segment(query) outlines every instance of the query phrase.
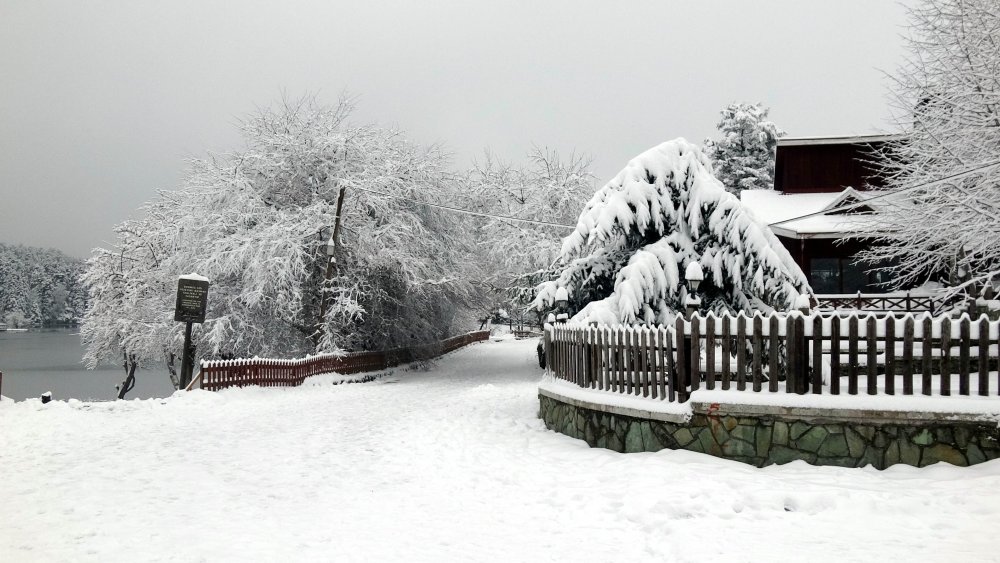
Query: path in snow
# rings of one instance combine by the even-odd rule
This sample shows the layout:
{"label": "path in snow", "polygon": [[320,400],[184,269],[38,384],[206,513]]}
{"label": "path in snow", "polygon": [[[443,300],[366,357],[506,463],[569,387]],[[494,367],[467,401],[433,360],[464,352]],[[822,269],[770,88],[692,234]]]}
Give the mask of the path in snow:
{"label": "path in snow", "polygon": [[688,452],[619,455],[549,431],[536,419],[538,370],[532,340],[479,344],[440,359],[430,371],[399,371],[382,382],[342,386],[316,385],[293,389],[247,389],[179,394],[171,399],[106,403],[57,402],[42,406],[38,400],[0,404],[0,561],[386,561],[552,561],[795,561],[996,560],[999,544],[994,529],[1000,522],[1000,461],[965,469],[942,465],[924,469],[897,467],[884,471],[815,467],[800,462],[764,470]]}

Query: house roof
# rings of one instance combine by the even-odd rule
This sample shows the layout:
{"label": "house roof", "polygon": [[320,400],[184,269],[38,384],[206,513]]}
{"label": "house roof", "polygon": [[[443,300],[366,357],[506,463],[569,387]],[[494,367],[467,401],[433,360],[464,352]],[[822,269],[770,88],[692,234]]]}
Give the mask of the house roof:
{"label": "house roof", "polygon": [[797,193],[788,194],[771,190],[745,190],[741,192],[741,203],[757,218],[767,224],[776,235],[788,238],[842,238],[861,229],[870,218],[865,209],[860,212],[852,212],[848,210],[826,214],[817,214],[826,211],[833,210],[840,206],[863,202],[878,194],[871,192],[860,192],[849,187],[839,192]]}
{"label": "house roof", "polygon": [[867,144],[887,141],[898,140],[902,136],[895,134],[869,134],[867,135],[844,135],[822,136],[794,137],[782,137],[777,140],[777,146],[783,146],[821,145],[836,144]]}

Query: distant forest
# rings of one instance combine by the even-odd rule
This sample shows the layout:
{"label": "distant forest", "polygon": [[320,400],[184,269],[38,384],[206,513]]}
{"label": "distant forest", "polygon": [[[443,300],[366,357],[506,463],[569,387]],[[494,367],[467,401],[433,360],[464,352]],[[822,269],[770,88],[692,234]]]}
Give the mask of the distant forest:
{"label": "distant forest", "polygon": [[0,322],[12,328],[23,327],[45,327],[75,325],[83,315],[86,307],[86,292],[79,279],[84,267],[82,260],[69,257],[55,249],[17,246],[0,243]]}

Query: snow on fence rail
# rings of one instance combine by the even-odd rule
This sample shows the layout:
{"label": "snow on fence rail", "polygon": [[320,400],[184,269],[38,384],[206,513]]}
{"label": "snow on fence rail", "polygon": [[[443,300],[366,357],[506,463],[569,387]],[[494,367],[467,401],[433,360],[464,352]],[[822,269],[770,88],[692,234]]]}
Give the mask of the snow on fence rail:
{"label": "snow on fence rail", "polygon": [[207,390],[215,390],[253,385],[265,387],[281,387],[298,386],[309,376],[333,372],[347,374],[380,370],[410,362],[434,357],[476,342],[488,340],[489,331],[477,331],[445,339],[436,343],[413,347],[367,352],[351,352],[343,354],[325,354],[299,359],[264,359],[260,358],[202,361],[200,371],[188,389],[198,386]]}
{"label": "snow on fence rail", "polygon": [[700,387],[775,392],[827,394],[857,394],[862,383],[867,394],[968,394],[990,395],[991,379],[995,380],[994,395],[1000,388],[998,349],[1000,323],[983,316],[978,319],[909,314],[899,318],[858,315],[838,317],[795,314],[696,316],[689,321],[679,317],[673,327],[624,327],[558,325],[547,327],[545,342],[548,368],[555,376],[581,386],[670,401],[686,401],[690,392]]}

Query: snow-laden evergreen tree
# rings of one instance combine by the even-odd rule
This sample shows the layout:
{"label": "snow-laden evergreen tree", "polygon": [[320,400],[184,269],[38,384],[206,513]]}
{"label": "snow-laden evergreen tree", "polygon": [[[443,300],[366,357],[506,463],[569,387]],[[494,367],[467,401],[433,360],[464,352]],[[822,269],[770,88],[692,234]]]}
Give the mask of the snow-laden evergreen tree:
{"label": "snow-laden evergreen tree", "polygon": [[926,0],[910,11],[910,33],[904,38],[910,54],[893,78],[894,118],[901,133],[879,157],[879,164],[886,176],[885,188],[898,193],[889,205],[882,205],[864,235],[880,242],[862,256],[874,263],[894,263],[893,272],[898,286],[907,287],[924,282],[929,275],[942,275],[947,282],[977,284],[1000,279],[1000,89],[1000,4],[995,0]]}
{"label": "snow-laden evergreen tree", "polygon": [[702,311],[789,310],[801,294],[812,294],[805,277],[783,246],[767,227],[743,209],[737,197],[727,191],[712,174],[710,162],[699,147],[679,138],[659,145],[634,158],[614,179],[597,191],[580,214],[576,230],[564,240],[561,253],[565,265],[557,279],[541,284],[534,305],[540,309],[552,309],[559,287],[568,290],[574,321],[610,324],[662,324],[672,322],[677,312],[682,310],[687,291],[683,274],[693,261],[701,266],[706,276],[698,290]]}
{"label": "snow-laden evergreen tree", "polygon": [[717,126],[723,137],[718,140],[709,139],[705,141],[705,150],[712,162],[716,176],[729,191],[737,195],[744,189],[774,189],[775,152],[777,139],[785,134],[775,124],[767,119],[769,110],[760,104],[732,103],[721,111],[721,119]]}
{"label": "snow-laden evergreen tree", "polygon": [[[306,99],[254,114],[241,125],[247,146],[241,151],[194,161],[190,174],[178,190],[164,192],[142,209],[142,216],[118,225],[116,247],[96,250],[83,277],[92,299],[81,330],[89,366],[105,361],[140,364],[181,357],[184,324],[172,321],[178,275],[197,273],[210,279],[207,320],[193,331],[200,357],[223,355],[289,357],[339,349],[382,349],[439,340],[469,326],[459,322],[470,289],[463,277],[470,242],[462,224],[451,214],[407,200],[448,203],[461,187],[445,172],[442,152],[408,143],[398,131],[346,123],[350,104],[328,107]],[[336,224],[337,202],[342,188],[346,190],[342,212],[339,252],[331,266],[324,250]]]}

